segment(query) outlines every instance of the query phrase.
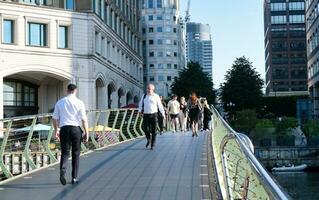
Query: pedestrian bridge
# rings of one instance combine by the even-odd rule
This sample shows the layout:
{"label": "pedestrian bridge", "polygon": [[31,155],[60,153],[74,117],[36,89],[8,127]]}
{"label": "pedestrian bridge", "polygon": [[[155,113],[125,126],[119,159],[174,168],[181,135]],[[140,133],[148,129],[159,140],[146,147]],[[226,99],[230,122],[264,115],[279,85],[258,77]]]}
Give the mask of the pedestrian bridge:
{"label": "pedestrian bridge", "polygon": [[213,131],[200,133],[198,138],[193,138],[190,133],[166,133],[157,137],[157,145],[153,151],[145,149],[145,142],[143,138],[142,121],[136,110],[128,109],[108,110],[89,111],[88,115],[91,123],[91,135],[89,143],[82,143],[82,154],[80,165],[79,184],[62,186],[59,181],[59,168],[58,161],[60,153],[59,143],[52,137],[51,114],[5,119],[1,120],[0,151],[0,200],[13,199],[35,200],[54,199],[112,199],[116,200],[127,199],[161,199],[165,200],[172,199],[193,200],[212,199],[290,199],[274,181],[253,155],[253,147],[248,138],[244,135],[237,133],[230,128],[215,109],[212,123]]}

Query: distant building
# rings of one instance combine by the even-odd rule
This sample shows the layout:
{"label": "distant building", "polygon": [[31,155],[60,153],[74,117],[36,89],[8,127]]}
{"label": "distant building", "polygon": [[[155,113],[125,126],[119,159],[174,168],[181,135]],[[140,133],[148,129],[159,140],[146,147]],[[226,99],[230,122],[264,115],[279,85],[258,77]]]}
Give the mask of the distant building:
{"label": "distant building", "polygon": [[210,26],[206,24],[204,24],[191,22],[186,24],[186,56],[187,62],[194,61],[194,62],[198,62],[202,67],[204,72],[208,73],[212,79],[213,75],[213,49],[211,35]]}
{"label": "distant building", "polygon": [[264,0],[264,15],[265,55],[266,87],[266,95],[271,96],[294,95],[307,95],[308,92],[307,87],[307,62],[306,39],[305,8],[305,0]]}
{"label": "distant building", "polygon": [[76,83],[79,88],[79,97],[84,100],[87,109],[101,109],[121,107],[131,103],[137,103],[142,95],[143,82],[142,77],[141,30],[139,16],[140,12],[139,1],[93,0],[80,1],[68,0],[52,0],[48,1],[24,0],[0,0],[0,31],[1,35],[0,50],[0,90],[4,91],[0,93],[0,118],[24,115],[52,112],[56,101],[65,95],[67,83]]}
{"label": "distant building", "polygon": [[314,117],[318,119],[319,117],[319,35],[318,31],[319,27],[318,22],[319,24],[319,2],[316,0],[306,0],[306,12],[307,36],[308,68],[308,84],[310,96],[312,100],[313,109],[312,109]]}
{"label": "distant building", "polygon": [[142,22],[143,44],[144,66],[144,83],[152,83],[156,86],[156,90],[159,94],[167,97],[171,92],[170,89],[174,80],[178,75],[179,71],[185,68],[186,61],[185,60],[185,32],[179,10],[179,0],[142,0]]}

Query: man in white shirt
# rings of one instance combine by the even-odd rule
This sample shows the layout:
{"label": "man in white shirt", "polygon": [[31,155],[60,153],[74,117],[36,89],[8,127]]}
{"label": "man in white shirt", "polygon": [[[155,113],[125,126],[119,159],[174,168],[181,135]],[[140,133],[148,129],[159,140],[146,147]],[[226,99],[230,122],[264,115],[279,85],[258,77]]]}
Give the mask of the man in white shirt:
{"label": "man in white shirt", "polygon": [[146,148],[148,148],[150,142],[152,151],[155,145],[156,137],[156,130],[158,118],[158,112],[160,112],[165,120],[165,113],[160,97],[153,91],[155,91],[155,87],[152,83],[147,86],[147,94],[143,95],[139,104],[139,112],[143,117],[143,129],[145,133],[147,140]]}
{"label": "man in white shirt", "polygon": [[79,159],[81,148],[82,134],[83,132],[80,126],[82,125],[86,135],[82,135],[87,143],[89,139],[88,124],[84,103],[76,97],[77,91],[77,86],[73,84],[68,84],[68,95],[60,100],[56,103],[53,115],[53,122],[55,133],[56,138],[60,140],[61,146],[60,176],[60,181],[62,185],[66,185],[66,181],[65,176],[66,173],[68,160],[70,152],[70,148],[72,147],[72,184],[77,183],[77,179],[79,166]]}
{"label": "man in white shirt", "polygon": [[177,131],[178,123],[178,118],[180,111],[180,104],[177,100],[177,96],[175,95],[173,95],[172,100],[171,99],[168,103],[168,112],[170,116],[171,120],[171,124],[173,125],[173,132]]}

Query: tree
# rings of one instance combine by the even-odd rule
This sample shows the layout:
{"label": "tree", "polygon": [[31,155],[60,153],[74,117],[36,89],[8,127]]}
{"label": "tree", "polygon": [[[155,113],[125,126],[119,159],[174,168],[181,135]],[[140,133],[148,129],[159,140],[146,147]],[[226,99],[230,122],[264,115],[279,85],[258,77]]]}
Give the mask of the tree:
{"label": "tree", "polygon": [[260,98],[262,97],[262,93],[263,81],[260,76],[260,75],[252,65],[252,63],[245,57],[240,57],[235,60],[233,64],[231,69],[226,73],[225,78],[225,82],[221,84],[221,98],[225,111],[232,112],[248,109],[255,109],[258,107]]}
{"label": "tree", "polygon": [[173,93],[177,95],[178,96],[183,96],[188,97],[189,94],[194,91],[198,95],[202,97],[206,97],[209,103],[214,103],[215,101],[215,92],[213,88],[213,83],[211,79],[208,74],[204,72],[199,64],[195,62],[191,62],[187,64],[187,68],[182,70],[179,74],[179,77],[175,79],[173,83],[171,88]]}
{"label": "tree", "polygon": [[249,135],[250,133],[255,127],[258,119],[257,120],[257,115],[255,111],[256,110],[242,110],[236,112],[236,117],[233,122],[232,122],[236,131],[241,132],[242,132]]}

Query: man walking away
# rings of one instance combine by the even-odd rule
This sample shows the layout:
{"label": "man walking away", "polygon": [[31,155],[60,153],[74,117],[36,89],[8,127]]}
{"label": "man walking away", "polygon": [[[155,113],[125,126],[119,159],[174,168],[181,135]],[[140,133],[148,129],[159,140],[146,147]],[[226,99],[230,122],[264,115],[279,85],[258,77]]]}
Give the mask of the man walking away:
{"label": "man walking away", "polygon": [[165,118],[165,114],[164,109],[159,96],[153,91],[155,91],[155,87],[152,83],[147,86],[147,94],[144,94],[140,102],[139,107],[139,112],[143,117],[143,129],[145,133],[147,140],[146,148],[149,148],[148,147],[151,142],[151,149],[153,150],[156,140],[156,131],[158,116],[158,110],[162,115],[164,120]]}
{"label": "man walking away", "polygon": [[173,132],[177,132],[178,126],[178,118],[180,111],[180,104],[177,100],[177,96],[175,95],[173,95],[172,100],[171,99],[168,103],[168,111],[171,119],[172,129],[173,127]]}
{"label": "man walking away", "polygon": [[82,134],[83,132],[80,126],[82,125],[86,135],[82,135],[87,143],[89,139],[88,124],[84,103],[76,97],[77,91],[77,86],[73,84],[68,84],[68,95],[60,100],[56,103],[53,115],[53,122],[55,133],[56,138],[60,140],[61,145],[61,149],[60,174],[60,181],[62,185],[66,185],[66,181],[65,176],[67,168],[67,164],[70,152],[70,148],[72,147],[72,184],[77,183],[78,172],[79,166],[79,159],[81,148]]}

